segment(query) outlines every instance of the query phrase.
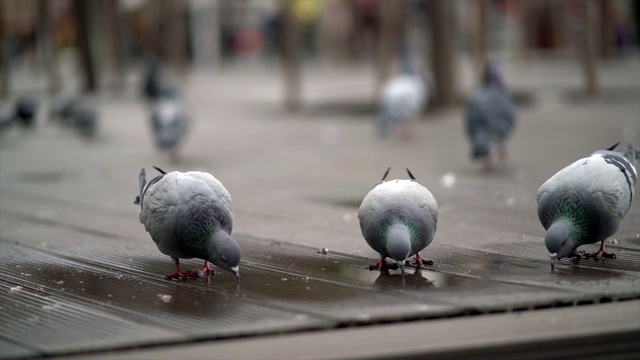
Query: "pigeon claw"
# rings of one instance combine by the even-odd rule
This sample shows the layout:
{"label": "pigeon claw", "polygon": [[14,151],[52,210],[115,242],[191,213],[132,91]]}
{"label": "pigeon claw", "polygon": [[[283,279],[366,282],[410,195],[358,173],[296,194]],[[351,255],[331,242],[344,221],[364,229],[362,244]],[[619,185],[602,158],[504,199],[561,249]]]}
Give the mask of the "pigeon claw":
{"label": "pigeon claw", "polygon": [[603,258],[616,259],[617,257],[615,253],[610,253],[603,250],[599,250],[599,251],[591,253],[585,253],[584,256],[586,258],[593,258],[596,260]]}
{"label": "pigeon claw", "polygon": [[397,270],[399,267],[397,263],[390,263],[383,260],[381,260],[368,267],[369,271],[380,270],[386,270],[390,269],[393,270]]}
{"label": "pigeon claw", "polygon": [[411,262],[407,261],[406,264],[411,265],[417,266],[418,268],[422,266],[422,265],[429,266],[433,265],[435,263],[432,261],[422,257],[419,253],[416,253],[416,256],[413,262]]}
{"label": "pigeon claw", "polygon": [[166,276],[165,277],[166,280],[183,280],[191,278],[197,278],[198,276],[198,271],[189,271],[187,272],[177,271],[173,273]]}

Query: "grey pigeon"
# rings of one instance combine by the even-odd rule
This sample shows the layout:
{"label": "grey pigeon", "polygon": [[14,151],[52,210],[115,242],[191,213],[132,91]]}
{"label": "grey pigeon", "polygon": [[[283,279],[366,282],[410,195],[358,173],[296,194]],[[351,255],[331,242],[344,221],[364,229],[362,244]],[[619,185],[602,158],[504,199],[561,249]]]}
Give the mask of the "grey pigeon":
{"label": "grey pigeon", "polygon": [[388,168],[383,177],[364,198],[358,212],[358,216],[362,233],[366,241],[372,249],[380,254],[380,261],[370,267],[370,270],[378,269],[383,270],[396,265],[386,263],[385,259],[388,257],[394,260],[400,268],[403,274],[405,262],[410,256],[416,255],[414,264],[418,266],[425,264],[431,265],[432,262],[421,257],[419,253],[432,242],[436,231],[438,214],[438,206],[436,200],[428,189],[415,178],[407,168],[410,180],[398,179],[385,181],[389,172]]}
{"label": "grey pigeon", "polygon": [[31,96],[27,95],[21,95],[16,101],[14,113],[14,119],[17,123],[25,128],[32,128],[35,126],[37,118],[38,104],[35,98]]}
{"label": "grey pigeon", "polygon": [[473,160],[481,160],[487,170],[493,169],[495,153],[504,161],[507,156],[506,142],[513,130],[516,121],[515,106],[505,88],[502,77],[496,64],[490,61],[485,70],[481,85],[467,102],[465,120],[466,134],[471,143],[472,155]]}
{"label": "grey pigeon", "polygon": [[383,85],[379,104],[380,108],[377,122],[379,135],[384,137],[390,135],[394,128],[401,127],[402,135],[408,137],[412,136],[410,127],[412,123],[418,120],[428,100],[428,93],[426,83],[424,79],[417,70],[417,66],[408,59],[406,55],[402,57],[402,72],[392,77]]}
{"label": "grey pigeon", "polygon": [[190,118],[183,105],[178,99],[166,97],[155,105],[151,118],[152,128],[156,145],[159,149],[168,151],[170,157],[172,161],[177,162],[180,158],[179,151],[179,147],[184,141],[188,132],[190,122]]}
{"label": "grey pigeon", "polygon": [[0,103],[0,134],[1,134],[9,130],[13,124],[14,119],[9,108]]}
{"label": "grey pigeon", "polygon": [[73,119],[73,113],[76,106],[80,101],[80,97],[78,93],[71,89],[67,89],[60,94],[52,103],[49,110],[49,122],[59,122],[63,124],[70,125]]}
{"label": "grey pigeon", "polygon": [[[231,236],[233,221],[231,197],[220,181],[208,173],[196,171],[166,173],[160,169],[155,168],[162,173],[147,182],[144,167],[139,174],[140,194],[134,203],[142,205],[139,219],[149,233],[161,252],[171,257],[175,263],[176,271],[164,278],[169,279],[181,279],[196,277],[200,274],[213,274],[214,270],[209,266],[210,262],[222,269],[232,272],[239,281],[239,272],[240,250],[237,243]],[[197,258],[205,260],[204,266],[198,270],[185,272],[180,269],[179,258]]]}
{"label": "grey pigeon", "polygon": [[541,185],[537,192],[538,216],[543,226],[546,230],[545,243],[550,254],[552,270],[558,260],[567,257],[580,258],[577,248],[585,244],[601,243],[599,251],[585,255],[585,257],[604,257],[615,258],[615,254],[605,251],[604,241],[618,230],[619,225],[629,210],[635,191],[637,172],[634,166],[636,149],[629,143],[624,156],[613,150],[615,146],[607,150],[596,151],[591,155],[575,162],[561,170]]}
{"label": "grey pigeon", "polygon": [[93,137],[96,135],[99,125],[99,114],[94,102],[94,101],[87,96],[83,96],[74,107],[72,114],[73,120],[73,126],[80,135],[89,138]]}
{"label": "grey pigeon", "polygon": [[143,79],[143,83],[142,92],[146,99],[151,102],[154,102],[160,99],[164,96],[170,96],[178,91],[176,87],[168,80],[166,75],[162,70],[162,65],[160,59],[157,57],[151,56],[146,59],[145,64],[145,71]]}

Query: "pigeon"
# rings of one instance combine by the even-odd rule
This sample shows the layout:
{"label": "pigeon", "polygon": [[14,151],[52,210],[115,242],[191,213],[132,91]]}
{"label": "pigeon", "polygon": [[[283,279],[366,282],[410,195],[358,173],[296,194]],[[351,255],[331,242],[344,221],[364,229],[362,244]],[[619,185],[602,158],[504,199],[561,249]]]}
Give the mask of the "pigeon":
{"label": "pigeon", "polygon": [[380,108],[377,122],[379,135],[385,137],[391,134],[395,127],[400,126],[402,136],[406,138],[410,138],[412,134],[411,126],[413,122],[417,121],[423,111],[428,99],[428,93],[426,83],[422,76],[418,72],[415,65],[409,62],[406,55],[403,59],[403,71],[390,79],[383,85],[380,100]]}
{"label": "pigeon", "polygon": [[4,133],[10,129],[13,124],[13,116],[10,111],[9,108],[0,103],[0,134]]}
{"label": "pigeon", "polygon": [[54,101],[51,106],[49,110],[49,122],[59,122],[63,124],[70,125],[72,122],[74,109],[80,101],[80,96],[76,92],[71,89],[67,89],[60,94]]}
{"label": "pigeon", "polygon": [[[232,272],[239,281],[240,248],[231,236],[233,221],[231,197],[221,182],[209,173],[196,171],[182,172],[176,171],[168,173],[154,166],[161,174],[147,182],[144,168],[140,171],[139,178],[140,194],[133,203],[141,205],[139,219],[162,253],[170,256],[175,264],[175,272],[164,277],[168,280],[194,278],[202,274],[208,276],[216,273],[209,264],[210,262],[222,269]],[[206,261],[201,269],[193,271],[182,271],[179,262],[180,258],[198,258]]]}
{"label": "pigeon", "polygon": [[[436,232],[438,213],[438,206],[436,200],[429,190],[413,176],[411,172],[407,169],[410,179],[398,179],[385,181],[390,169],[387,169],[382,178],[364,198],[358,212],[359,222],[363,236],[371,248],[380,254],[380,260],[368,269],[373,270],[379,269],[383,271],[389,268],[395,269],[399,267],[403,275],[405,262],[410,256],[415,255],[414,265],[433,265],[432,261],[422,258],[419,252],[428,246],[432,241]],[[388,257],[396,262],[389,264],[384,260]]]}
{"label": "pigeon", "polygon": [[501,161],[505,161],[507,156],[506,142],[513,131],[516,120],[515,107],[509,95],[505,89],[499,69],[494,62],[489,62],[484,73],[481,85],[467,102],[465,120],[466,134],[471,143],[472,156],[473,160],[481,160],[486,170],[493,170],[496,151]]}
{"label": "pigeon", "polygon": [[25,128],[32,128],[35,126],[38,107],[37,101],[31,96],[23,95],[17,99],[15,106],[14,115],[14,119],[17,123]]}
{"label": "pigeon", "polygon": [[93,137],[96,135],[99,124],[99,114],[92,99],[84,96],[77,103],[72,111],[73,125],[77,132],[82,136],[89,138]]}
{"label": "pigeon", "polygon": [[185,140],[190,124],[190,117],[187,113],[182,103],[174,97],[166,97],[155,105],[151,118],[151,123],[156,146],[161,150],[167,150],[172,161],[177,163],[180,158],[178,148]]}
{"label": "pigeon", "polygon": [[169,82],[166,76],[162,71],[160,59],[156,57],[151,57],[146,60],[145,71],[142,90],[143,94],[148,101],[154,102],[160,99],[164,96],[170,96],[178,92],[177,88]]}
{"label": "pigeon", "polygon": [[[541,223],[546,230],[545,244],[550,254],[552,270],[558,260],[567,257],[579,259],[583,256],[587,258],[592,257],[596,259],[600,257],[615,258],[615,254],[605,251],[604,241],[618,230],[619,225],[629,210],[635,191],[635,185],[637,181],[637,172],[634,166],[637,162],[636,155],[637,150],[629,143],[623,156],[620,152],[613,151],[614,146],[606,150],[597,151],[589,156],[576,161],[558,172],[540,186],[537,192],[538,216]],[[589,254],[576,252],[579,246],[601,242],[599,251]]]}

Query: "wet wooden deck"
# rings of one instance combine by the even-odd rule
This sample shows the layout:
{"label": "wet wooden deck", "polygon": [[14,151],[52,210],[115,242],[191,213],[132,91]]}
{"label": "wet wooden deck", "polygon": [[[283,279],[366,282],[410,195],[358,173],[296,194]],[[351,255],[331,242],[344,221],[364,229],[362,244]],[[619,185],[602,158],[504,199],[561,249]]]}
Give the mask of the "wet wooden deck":
{"label": "wet wooden deck", "polygon": [[[579,354],[630,357],[640,354],[640,347],[632,339],[640,330],[640,201],[636,198],[619,231],[606,245],[619,256],[615,260],[562,261],[552,273],[535,210],[535,189],[558,169],[604,144],[618,141],[625,126],[640,134],[637,104],[523,112],[509,165],[492,174],[484,174],[469,163],[455,111],[439,113],[421,125],[421,140],[407,144],[391,141],[381,145],[372,136],[368,122],[334,118],[325,123],[292,119],[258,122],[249,115],[234,122],[200,123],[200,134],[226,132],[236,134],[249,149],[238,149],[238,138],[217,137],[212,151],[209,137],[195,133],[188,160],[177,168],[210,170],[224,182],[234,199],[235,235],[242,249],[241,283],[224,271],[212,278],[175,282],[162,278],[173,270],[170,259],[159,252],[140,223],[133,203],[139,167],[163,164],[163,158],[154,153],[143,122],[128,120],[145,116],[135,103],[105,101],[103,139],[86,144],[59,129],[43,127],[32,133],[15,133],[2,139],[0,157],[0,358],[77,357],[98,358],[198,358],[212,350],[228,358],[393,358],[399,356],[419,358],[428,352],[444,359],[480,355],[507,358],[515,352],[552,358]],[[435,241],[423,253],[436,264],[401,277],[397,272],[383,274],[366,270],[376,257],[361,237],[355,215],[360,200],[388,165],[392,165],[391,178],[404,176],[400,170],[407,165],[431,189],[440,204],[440,219]],[[618,124],[598,120],[626,113]],[[185,268],[201,266],[199,261],[183,261]],[[590,124],[573,133],[577,121]],[[555,118],[572,119],[559,127]]]}

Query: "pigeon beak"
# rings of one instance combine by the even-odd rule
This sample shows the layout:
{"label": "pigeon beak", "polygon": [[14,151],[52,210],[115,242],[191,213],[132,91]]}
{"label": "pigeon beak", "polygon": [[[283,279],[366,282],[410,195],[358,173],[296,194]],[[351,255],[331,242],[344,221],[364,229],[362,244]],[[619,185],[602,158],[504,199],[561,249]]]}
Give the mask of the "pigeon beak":
{"label": "pigeon beak", "polygon": [[232,272],[235,276],[237,281],[240,281],[239,269],[236,265],[236,267],[231,267],[231,270]]}
{"label": "pigeon beak", "polygon": [[551,270],[553,271],[558,260],[557,255],[557,253],[552,253],[550,254]]}

